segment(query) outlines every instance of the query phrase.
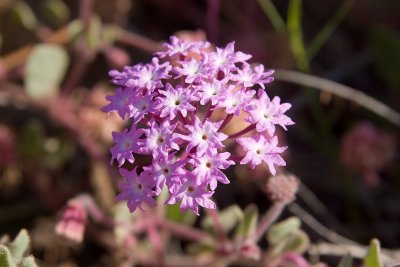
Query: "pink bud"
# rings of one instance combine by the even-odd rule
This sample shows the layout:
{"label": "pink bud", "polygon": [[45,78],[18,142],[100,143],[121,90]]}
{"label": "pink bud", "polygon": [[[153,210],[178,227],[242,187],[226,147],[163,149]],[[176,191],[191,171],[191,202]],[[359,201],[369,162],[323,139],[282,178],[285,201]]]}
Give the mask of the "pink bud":
{"label": "pink bud", "polygon": [[276,202],[290,203],[295,199],[295,195],[298,189],[299,185],[298,179],[293,175],[278,174],[278,175],[270,177],[265,185],[264,190],[267,195],[271,201]]}
{"label": "pink bud", "polygon": [[57,234],[62,236],[70,240],[78,243],[82,242],[84,234],[86,222],[87,222],[87,213],[83,202],[78,198],[76,198],[70,201],[69,201],[60,221],[57,224],[55,230]]}

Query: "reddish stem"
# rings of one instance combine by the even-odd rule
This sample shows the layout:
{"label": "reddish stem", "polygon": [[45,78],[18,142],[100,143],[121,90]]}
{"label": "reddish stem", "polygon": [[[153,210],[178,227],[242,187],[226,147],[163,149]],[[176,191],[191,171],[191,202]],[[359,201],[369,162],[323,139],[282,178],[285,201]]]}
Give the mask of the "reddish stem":
{"label": "reddish stem", "polygon": [[251,124],[253,125],[250,125],[244,129],[234,134],[228,136],[228,139],[234,138],[242,135],[251,131],[255,129],[256,125],[255,124]]}
{"label": "reddish stem", "polygon": [[271,224],[275,222],[281,214],[286,204],[282,202],[275,202],[267,212],[265,213],[260,221],[257,226],[254,239],[256,243],[257,242],[261,239],[265,232],[271,225]]}
{"label": "reddish stem", "polygon": [[232,120],[233,116],[233,114],[228,114],[225,118],[223,122],[218,130],[219,131],[223,130],[224,127]]}

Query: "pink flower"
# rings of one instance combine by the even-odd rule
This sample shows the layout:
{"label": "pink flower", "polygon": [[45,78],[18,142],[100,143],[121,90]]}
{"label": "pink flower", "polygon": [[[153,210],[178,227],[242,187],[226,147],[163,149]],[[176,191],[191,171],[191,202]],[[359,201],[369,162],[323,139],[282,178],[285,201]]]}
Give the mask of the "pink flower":
{"label": "pink flower", "polygon": [[210,185],[211,190],[215,190],[217,186],[217,181],[218,181],[224,184],[229,184],[230,182],[226,176],[221,170],[227,169],[230,166],[235,164],[235,162],[227,159],[231,156],[229,152],[219,153],[215,150],[211,150],[206,152],[203,156],[199,157],[193,156],[191,163],[195,166],[193,172],[196,177],[196,184],[200,184],[205,183]]}
{"label": "pink flower", "polygon": [[255,166],[260,164],[264,161],[268,166],[271,174],[275,175],[276,171],[274,165],[281,166],[286,166],[285,162],[279,154],[283,152],[287,147],[278,147],[278,139],[274,136],[270,141],[262,135],[258,134],[253,137],[246,137],[238,138],[237,141],[243,148],[247,153],[243,159],[241,160],[240,164],[245,164],[250,163],[250,166],[254,169]]}
{"label": "pink flower", "polygon": [[190,103],[198,99],[194,96],[195,92],[181,86],[172,87],[172,85],[168,84],[166,86],[166,91],[160,89],[159,93],[164,96],[159,98],[159,104],[157,108],[161,111],[160,115],[162,118],[167,117],[171,120],[175,118],[178,114],[179,111],[183,118],[187,116],[188,111],[194,111],[197,109]]}
{"label": "pink flower", "polygon": [[136,168],[131,171],[124,169],[120,169],[120,174],[127,180],[119,184],[120,189],[121,193],[116,196],[116,200],[122,201],[126,200],[128,207],[131,212],[135,211],[138,208],[143,210],[142,205],[143,202],[153,207],[156,203],[153,197],[155,196],[155,192],[151,189],[154,185],[150,177],[150,173],[144,171],[138,176]]}
{"label": "pink flower", "polygon": [[117,88],[115,93],[116,94],[107,96],[106,99],[110,101],[110,103],[102,108],[101,111],[109,113],[112,112],[117,112],[122,119],[125,119],[126,114],[129,114],[131,109],[131,104],[136,94],[134,91],[128,88]]}
{"label": "pink flower", "polygon": [[143,140],[143,145],[138,152],[148,153],[152,153],[153,157],[156,158],[161,154],[162,156],[167,157],[168,155],[169,149],[179,150],[178,144],[176,143],[177,139],[176,134],[173,133],[174,129],[175,129],[176,125],[170,125],[170,121],[166,120],[159,125],[153,120],[149,124],[149,129],[143,129],[142,131],[147,136]]}
{"label": "pink flower", "polygon": [[218,131],[220,126],[221,126],[222,122],[214,123],[207,119],[203,124],[199,118],[195,116],[193,125],[186,125],[186,127],[189,131],[189,135],[184,135],[180,134],[178,135],[180,138],[189,142],[186,148],[186,151],[190,151],[193,148],[197,146],[197,156],[200,157],[205,154],[208,150],[220,148],[225,147],[222,143],[227,137],[226,135]]}
{"label": "pink flower", "polygon": [[115,144],[111,149],[112,156],[111,163],[116,159],[120,167],[127,161],[133,164],[134,160],[133,153],[139,152],[140,144],[139,138],[142,134],[142,130],[137,130],[135,125],[133,125],[129,131],[126,129],[121,133],[116,132],[112,132],[113,140]]}
{"label": "pink flower", "polygon": [[287,130],[286,125],[293,125],[294,123],[289,117],[283,114],[292,106],[287,103],[280,104],[280,98],[275,96],[271,102],[264,90],[259,90],[258,95],[258,99],[252,101],[250,105],[245,108],[245,111],[249,113],[250,116],[248,117],[247,121],[253,124],[257,123],[256,124],[256,131],[261,132],[267,131],[269,136],[273,136],[275,132],[275,124],[280,125],[283,129]]}
{"label": "pink flower", "polygon": [[[106,97],[110,103],[103,108],[104,112],[118,112],[123,119],[131,121],[132,127],[120,133],[112,132],[115,145],[111,148],[112,162],[116,159],[122,174],[127,180],[121,186],[122,193],[117,198],[127,200],[129,208],[132,212],[144,202],[151,205],[155,204],[153,198],[161,193],[165,187],[170,195],[166,204],[172,204],[180,201],[182,210],[191,210],[198,214],[198,207],[215,208],[215,203],[209,200],[219,183],[226,184],[230,182],[224,171],[235,163],[248,164],[253,168],[265,161],[271,172],[275,173],[275,166],[284,166],[285,162],[280,155],[286,147],[277,147],[278,139],[275,135],[275,125],[281,125],[284,129],[293,123],[284,113],[291,105],[281,104],[278,96],[270,100],[264,90],[264,84],[272,81],[273,71],[264,71],[263,64],[253,67],[247,62],[252,56],[234,49],[234,42],[229,43],[225,48],[217,48],[213,51],[208,42],[195,42],[185,41],[172,36],[169,43],[163,45],[164,51],[156,53],[150,64],[140,64],[124,67],[122,71],[113,70],[109,72],[112,83],[118,86],[115,95]],[[231,128],[235,120],[234,115],[251,124],[244,129],[228,136],[221,131]],[[130,172],[120,167],[127,162],[132,164],[135,160],[134,156],[146,155],[146,159],[136,164],[141,172],[137,174],[136,169]],[[226,151],[235,143],[241,145],[246,154],[243,158]],[[238,138],[255,130],[258,132],[255,136]],[[164,62],[159,64],[162,57]]]}
{"label": "pink flower", "polygon": [[180,207],[181,211],[185,211],[189,209],[193,211],[197,215],[199,215],[198,205],[210,209],[216,209],[216,204],[209,198],[213,195],[214,191],[208,191],[206,185],[204,184],[197,185],[195,181],[195,176],[190,173],[182,177],[181,184],[177,186],[178,188],[173,195],[170,195],[170,197],[167,201],[168,204],[174,204],[178,201],[182,201]]}

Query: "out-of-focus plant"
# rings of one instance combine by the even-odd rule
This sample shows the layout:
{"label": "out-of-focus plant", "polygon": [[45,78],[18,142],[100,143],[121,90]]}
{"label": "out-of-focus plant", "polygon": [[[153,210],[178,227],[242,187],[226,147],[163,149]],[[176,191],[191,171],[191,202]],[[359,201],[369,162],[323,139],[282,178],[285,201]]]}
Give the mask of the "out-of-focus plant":
{"label": "out-of-focus plant", "polygon": [[38,267],[33,256],[28,256],[30,248],[30,238],[27,231],[24,229],[22,229],[15,238],[14,240],[10,241],[8,236],[2,236],[0,239],[0,266],[5,267]]}

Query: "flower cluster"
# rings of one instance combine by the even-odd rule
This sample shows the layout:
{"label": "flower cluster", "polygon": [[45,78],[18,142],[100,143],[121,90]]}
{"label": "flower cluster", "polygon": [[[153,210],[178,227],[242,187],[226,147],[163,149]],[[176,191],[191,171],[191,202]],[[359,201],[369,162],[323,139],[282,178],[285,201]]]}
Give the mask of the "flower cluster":
{"label": "flower cluster", "polygon": [[[292,105],[280,102],[280,97],[275,97],[271,100],[265,91],[265,85],[273,81],[273,70],[265,71],[263,65],[252,66],[247,62],[252,56],[234,50],[234,42],[230,43],[224,48],[212,49],[208,42],[195,42],[183,41],[172,35],[169,43],[164,44],[164,51],[156,53],[150,64],[140,64],[125,67],[122,71],[113,70],[109,72],[113,84],[117,86],[115,94],[107,97],[109,104],[102,108],[103,112],[116,112],[124,119],[129,119],[133,122],[129,129],[112,133],[115,144],[111,149],[112,161],[117,160],[121,174],[125,179],[120,186],[122,192],[117,196],[117,200],[126,200],[130,211],[142,208],[142,204],[155,205],[155,197],[166,187],[169,194],[166,204],[180,203],[181,210],[189,209],[198,214],[199,205],[206,208],[215,208],[215,204],[210,198],[219,183],[228,184],[229,180],[223,171],[232,165],[249,163],[252,168],[259,164],[266,163],[271,173],[276,174],[275,166],[284,166],[285,162],[280,155],[287,148],[278,146],[278,139],[274,134],[276,125],[283,127],[293,124],[292,120],[284,114]],[[224,133],[224,128],[233,117],[242,113],[246,115],[245,120],[249,126],[237,133],[229,135]],[[146,166],[137,166],[130,170],[122,166],[127,162],[134,163],[137,155],[149,155],[152,162]],[[228,139],[235,140],[243,149],[246,155],[232,155],[227,150],[226,143]],[[215,110],[226,115],[220,122],[215,120],[212,115]]]}

